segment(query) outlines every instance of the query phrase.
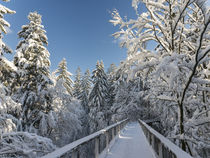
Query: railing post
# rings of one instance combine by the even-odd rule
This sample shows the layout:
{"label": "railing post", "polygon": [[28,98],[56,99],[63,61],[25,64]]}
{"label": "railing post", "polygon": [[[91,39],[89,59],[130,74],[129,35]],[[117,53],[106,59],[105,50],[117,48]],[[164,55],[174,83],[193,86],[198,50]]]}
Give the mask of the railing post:
{"label": "railing post", "polygon": [[72,153],[72,157],[70,158],[78,158],[78,151],[76,150],[75,149]]}
{"label": "railing post", "polygon": [[119,135],[120,129],[119,125],[118,127],[117,125],[117,135]]}
{"label": "railing post", "polygon": [[105,135],[106,137],[106,148],[108,148],[109,144],[109,135],[108,130]]}
{"label": "railing post", "polygon": [[99,156],[99,138],[97,138],[99,137],[95,138],[95,158],[98,158]]}
{"label": "railing post", "polygon": [[159,158],[163,158],[163,150],[162,149],[163,145],[160,141],[158,145],[159,147],[158,146],[159,150]]}
{"label": "railing post", "polygon": [[149,138],[148,136],[149,139],[149,143],[152,147],[152,142],[151,133],[149,131],[148,134]]}
{"label": "railing post", "polygon": [[112,140],[113,140],[115,136],[114,135],[114,128],[111,129],[112,135]]}
{"label": "railing post", "polygon": [[151,132],[152,144],[151,145],[154,150],[155,148],[155,137]]}
{"label": "railing post", "polygon": [[77,158],[77,151],[74,150],[72,153],[71,158]]}

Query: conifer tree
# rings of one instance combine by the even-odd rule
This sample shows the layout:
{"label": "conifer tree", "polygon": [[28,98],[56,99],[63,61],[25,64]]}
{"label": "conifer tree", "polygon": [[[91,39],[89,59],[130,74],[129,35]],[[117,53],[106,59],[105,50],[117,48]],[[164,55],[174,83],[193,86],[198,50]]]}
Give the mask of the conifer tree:
{"label": "conifer tree", "polygon": [[102,61],[100,64],[99,60],[96,65],[96,69],[93,72],[92,80],[93,84],[93,87],[89,97],[90,110],[89,114],[91,119],[90,128],[91,132],[98,130],[106,126],[107,124],[107,107],[108,91],[108,87],[107,76],[104,71],[104,66]]}
{"label": "conifer tree", "polygon": [[109,98],[108,102],[110,107],[111,107],[114,101],[115,95],[115,91],[114,93],[115,89],[115,85],[116,75],[117,68],[115,64],[111,64],[110,67],[109,67],[107,72],[108,76],[109,91]]}
{"label": "conifer tree", "polygon": [[[7,33],[7,29],[5,28],[10,27],[10,24],[5,20],[4,19],[4,14],[12,14],[16,13],[15,11],[11,10],[8,8],[0,4],[0,14],[1,12],[0,16],[1,14],[0,19],[1,23],[0,24],[0,57],[2,57],[3,53],[11,53],[11,51],[9,47],[2,41],[3,37],[2,33],[8,34]],[[7,1],[7,2],[10,0],[4,0],[2,1]]]}
{"label": "conifer tree", "polygon": [[[4,19],[4,15],[7,14],[13,14],[16,12],[0,4],[0,82],[4,84],[4,85],[8,87],[8,86],[11,82],[11,80],[9,82],[9,78],[11,79],[12,75],[11,73],[15,71],[16,70],[12,63],[6,59],[3,55],[5,54],[3,53],[12,53],[12,50],[4,43],[2,39],[3,39],[3,33],[6,34],[7,34],[7,29],[5,29],[10,27],[10,24],[5,20]],[[4,0],[2,1],[7,1],[8,3],[8,0]]]}
{"label": "conifer tree", "polygon": [[81,70],[79,66],[76,71],[76,73],[74,85],[74,92],[73,96],[78,99],[82,98],[81,97]]}
{"label": "conifer tree", "polygon": [[19,89],[16,93],[17,100],[21,103],[23,111],[21,116],[22,120],[23,130],[33,132],[41,133],[42,135],[46,134],[49,130],[47,120],[50,120],[51,115],[48,115],[51,109],[51,97],[48,91],[48,87],[52,82],[50,79],[50,72],[49,68],[50,66],[49,53],[45,46],[48,44],[47,39],[46,32],[43,25],[41,25],[42,21],[41,19],[41,15],[36,12],[32,12],[27,16],[31,23],[22,26],[22,30],[18,34],[18,38],[22,39],[17,46],[16,53],[14,57],[14,63],[16,67],[17,65],[18,71],[18,78]]}
{"label": "conifer tree", "polygon": [[72,75],[67,69],[67,63],[65,58],[59,63],[58,68],[54,73],[59,76],[56,77],[57,84],[61,84],[65,89],[65,91],[67,91],[70,96],[73,96],[73,83],[74,83],[72,79],[70,78]]}
{"label": "conifer tree", "polygon": [[96,65],[96,69],[93,72],[92,80],[93,82],[93,88],[90,94],[89,100],[91,101],[91,106],[94,106],[100,108],[98,109],[102,109],[106,101],[108,94],[108,86],[107,77],[104,71],[104,66],[102,61],[100,64],[99,60]]}
{"label": "conifer tree", "polygon": [[[8,22],[3,19],[4,14],[12,14],[16,12],[5,7],[0,4],[0,62],[0,140],[1,138],[0,145],[0,157],[39,157],[55,149],[55,147],[52,143],[52,141],[46,138],[37,135],[33,133],[23,132],[18,132],[21,128],[21,124],[19,118],[22,111],[21,105],[13,100],[8,94],[8,90],[13,83],[16,76],[17,70],[13,63],[9,61],[4,57],[3,58],[4,53],[10,53],[12,52],[5,44],[2,40],[3,36],[2,33],[6,34],[7,30],[6,27],[10,26]],[[10,0],[2,0],[7,2]],[[30,117],[34,117],[34,115],[30,115]]]}
{"label": "conifer tree", "polygon": [[111,64],[110,65],[107,71],[107,73],[109,78],[112,76],[114,76],[115,72],[116,74],[117,66],[113,63]]}
{"label": "conifer tree", "polygon": [[[11,132],[17,129],[16,124],[19,120],[15,117],[20,113],[21,109],[20,105],[13,101],[9,95],[8,97],[9,80],[11,79],[12,73],[15,69],[14,65],[4,57],[4,53],[10,53],[12,52],[8,46],[3,42],[3,33],[6,35],[7,31],[6,27],[10,27],[10,24],[5,20],[4,19],[4,14],[14,14],[15,12],[4,6],[0,4],[0,128],[0,137],[2,137],[1,135],[2,133]],[[2,0],[5,1],[7,0]]]}
{"label": "conifer tree", "polygon": [[90,73],[89,69],[87,69],[83,77],[82,76],[81,85],[81,97],[82,105],[84,108],[87,113],[89,110],[88,105],[88,101],[89,93],[91,86]]}
{"label": "conifer tree", "polygon": [[117,68],[115,64],[113,62],[108,69],[107,71],[108,83],[108,98],[107,105],[109,110],[107,112],[108,124],[110,124],[111,118],[114,113],[113,112],[111,109],[114,103],[115,98],[116,94],[115,92],[116,88],[116,74]]}

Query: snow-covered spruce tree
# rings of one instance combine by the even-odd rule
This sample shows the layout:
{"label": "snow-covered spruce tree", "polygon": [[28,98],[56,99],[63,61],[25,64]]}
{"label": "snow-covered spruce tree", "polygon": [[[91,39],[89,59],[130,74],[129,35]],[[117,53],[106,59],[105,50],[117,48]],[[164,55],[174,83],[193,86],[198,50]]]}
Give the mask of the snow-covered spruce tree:
{"label": "snow-covered spruce tree", "polygon": [[19,123],[18,116],[19,116],[21,112],[21,108],[20,104],[17,103],[12,100],[11,97],[6,95],[5,87],[1,84],[0,85],[0,136],[5,133],[7,133],[17,131]]}
{"label": "snow-covered spruce tree", "polygon": [[129,97],[130,95],[129,96],[129,91],[127,87],[127,83],[125,79],[124,81],[124,78],[119,78],[116,80],[114,92],[115,96],[114,98],[114,102],[111,108],[112,114],[113,112],[112,117],[112,122],[116,122],[122,120],[122,119],[126,119],[128,117],[127,112],[124,108],[127,106],[130,101]]}
{"label": "snow-covered spruce tree", "polygon": [[74,84],[73,91],[73,95],[75,98],[80,99],[81,97],[81,70],[79,66],[76,71],[75,79]]}
{"label": "snow-covered spruce tree", "polygon": [[115,75],[117,68],[117,66],[113,63],[111,64],[110,65],[107,71],[108,76],[111,76],[109,75],[114,76]]}
{"label": "snow-covered spruce tree", "polygon": [[6,21],[4,19],[4,14],[12,14],[16,12],[14,11],[13,11],[0,4],[0,22],[1,20],[0,27],[0,139],[2,134],[9,132],[16,131],[17,129],[18,121],[19,123],[17,116],[19,116],[21,109],[20,104],[15,103],[8,94],[9,82],[8,82],[12,75],[11,73],[15,71],[16,69],[13,64],[4,57],[4,53],[11,53],[11,51],[2,40],[3,36],[2,33],[7,33],[6,27],[10,27],[10,24]]}
{"label": "snow-covered spruce tree", "polygon": [[109,68],[108,69],[107,74],[108,78],[109,90],[110,100],[109,98],[110,103],[110,107],[111,106],[114,100],[114,93],[115,85],[114,87],[116,79],[116,74],[117,68],[115,64],[111,64]]}
{"label": "snow-covered spruce tree", "polygon": [[16,157],[21,158],[35,158],[43,156],[50,152],[51,152],[56,149],[56,148],[55,144],[54,146],[51,140],[45,137],[43,137],[39,136],[34,133],[22,132],[11,132],[9,133],[5,133],[1,135],[0,148],[0,157],[5,158],[12,158]]}
{"label": "snow-covered spruce tree", "polygon": [[72,75],[67,69],[67,63],[65,58],[59,63],[58,68],[54,73],[56,76],[57,74],[56,80],[56,84],[58,84],[58,86],[61,85],[59,86],[64,88],[61,93],[66,93],[66,92],[71,96],[73,96],[73,85],[74,83],[72,79],[70,78]]}
{"label": "snow-covered spruce tree", "polygon": [[[3,59],[2,58],[4,53],[10,53],[12,52],[10,48],[4,43],[2,39],[3,39],[3,37],[2,33],[8,34],[7,33],[7,28],[11,27],[10,26],[10,24],[5,20],[4,19],[4,14],[12,14],[16,13],[15,11],[11,10],[8,8],[0,4],[0,16],[1,14],[0,19],[1,23],[0,24],[0,55],[1,63]],[[8,0],[2,0],[5,1],[10,1]]]}
{"label": "snow-covered spruce tree", "polygon": [[22,110],[21,108],[21,104],[19,104],[13,101],[10,96],[6,96],[4,89],[0,86],[0,157],[11,158],[18,157],[22,158],[26,158],[30,157],[33,158],[42,156],[49,152],[51,152],[57,147],[55,147],[50,139],[36,135],[37,134],[33,133],[24,132],[20,131],[21,124],[19,118],[18,120],[18,116],[20,116]]}
{"label": "snow-covered spruce tree", "polygon": [[[19,157],[23,158],[30,157],[39,157],[48,152],[50,152],[56,148],[49,139],[38,136],[36,134],[32,134],[25,132],[19,132],[21,125],[19,119],[20,115],[22,111],[21,104],[14,102],[10,96],[8,96],[8,89],[11,88],[10,82],[14,79],[12,74],[15,74],[16,68],[10,61],[3,57],[3,53],[11,53],[10,49],[3,43],[2,38],[2,32],[6,33],[6,28],[4,27],[9,27],[9,23],[3,19],[3,15],[9,13],[11,14],[15,12],[8,9],[0,4],[0,18],[1,22],[0,27],[1,31],[0,48],[0,77],[1,75],[0,84],[0,157],[8,157],[6,158],[15,157]],[[9,1],[5,0],[3,1]]]}
{"label": "snow-covered spruce tree", "polygon": [[[114,102],[115,95],[116,93],[115,94],[116,84],[116,72],[117,68],[115,64],[111,64],[107,71],[108,81],[108,95],[109,93],[108,98],[108,106],[111,107],[113,106]],[[110,109],[108,115],[107,113],[108,120],[111,120],[112,114],[111,110]],[[112,122],[108,122],[109,125]]]}
{"label": "snow-covered spruce tree", "polygon": [[125,68],[125,66],[124,62],[121,62],[118,68],[115,73],[114,94],[114,102],[111,108],[112,114],[112,122],[121,121],[119,120],[125,119],[128,117],[127,112],[124,107],[126,107],[128,104],[130,100],[129,94],[127,78],[128,76],[127,68]]}
{"label": "snow-covered spruce tree", "polygon": [[90,131],[91,133],[97,130],[101,129],[107,125],[107,115],[109,108],[107,103],[108,99],[108,85],[107,76],[104,71],[104,66],[102,62],[97,61],[96,68],[93,72],[92,78],[93,86],[89,96],[89,103],[90,109],[89,114],[91,119],[90,122]]}
{"label": "snow-covered spruce tree", "polygon": [[142,100],[141,92],[143,91],[142,81],[141,83],[141,78],[137,76],[133,79],[127,80],[128,75],[125,70],[124,63],[121,63],[119,67],[115,73],[116,78],[114,83],[114,87],[115,87],[113,92],[114,96],[113,104],[111,109],[113,114],[112,117],[112,121],[115,122],[127,118],[135,120],[141,118],[146,118],[148,114],[144,112],[148,110],[148,104]]}
{"label": "snow-covered spruce tree", "polygon": [[81,103],[83,107],[88,114],[89,111],[89,106],[88,108],[89,103],[88,105],[89,101],[89,95],[91,87],[91,85],[90,72],[88,68],[82,77],[81,82],[81,96],[80,100],[81,98]]}
{"label": "snow-covered spruce tree", "polygon": [[47,135],[50,131],[52,127],[50,121],[53,120],[51,113],[52,108],[51,105],[52,100],[50,94],[48,90],[49,86],[52,82],[50,79],[50,72],[49,68],[50,66],[49,53],[45,46],[48,44],[47,39],[46,32],[42,24],[41,15],[36,12],[32,12],[27,16],[31,23],[22,26],[22,30],[18,34],[18,38],[22,39],[17,46],[16,53],[14,57],[14,63],[18,70],[18,85],[19,87],[14,97],[21,105],[23,110],[21,115],[23,130],[25,131],[34,132],[38,133],[42,135]]}
{"label": "snow-covered spruce tree", "polygon": [[52,106],[54,113],[52,113],[56,116],[55,123],[55,127],[57,128],[53,128],[49,136],[57,146],[63,146],[70,143],[75,140],[84,136],[83,133],[85,130],[83,126],[82,121],[85,115],[85,112],[82,107],[80,101],[76,99],[72,96],[73,92],[73,82],[71,78],[69,78],[73,75],[67,70],[67,64],[65,59],[63,59],[59,64],[58,68],[52,75],[52,79],[54,82],[54,86],[52,86],[50,90],[52,95]]}
{"label": "snow-covered spruce tree", "polygon": [[90,112],[89,105],[89,96],[91,85],[90,72],[88,68],[82,77],[81,82],[81,93],[80,97],[81,103],[82,106],[85,111],[85,114],[83,118],[82,119],[82,125],[84,133],[84,136],[88,135],[90,131],[89,126],[89,119],[90,121],[89,114],[89,110]]}
{"label": "snow-covered spruce tree", "polygon": [[76,99],[71,97],[69,94],[64,94],[66,93],[59,94],[59,87],[55,87],[52,89],[53,93],[53,98],[52,107],[54,112],[52,114],[56,116],[55,123],[55,128],[52,129],[48,137],[52,139],[54,144],[55,144],[60,147],[70,143],[75,140],[81,138],[81,136],[84,136],[83,133],[85,129],[82,126],[82,119],[85,114],[85,112],[82,107],[80,101]]}
{"label": "snow-covered spruce tree", "polygon": [[[11,85],[11,80],[14,74],[13,74],[16,70],[16,69],[13,64],[4,57],[4,53],[12,53],[12,50],[4,43],[2,39],[3,39],[3,33],[6,34],[7,32],[7,28],[11,27],[10,26],[10,24],[5,20],[4,19],[4,15],[7,14],[13,14],[16,12],[0,4],[0,22],[1,20],[0,27],[0,80],[1,84],[2,84],[8,87],[8,89]],[[5,1],[9,1],[7,0],[2,0]]]}
{"label": "snow-covered spruce tree", "polygon": [[[172,0],[168,1],[156,0],[133,0],[132,4],[137,13],[137,19],[128,20],[124,21],[116,10],[113,13],[113,20],[110,21],[115,25],[120,25],[120,31],[114,34],[115,38],[122,37],[121,46],[125,46],[128,50],[128,56],[125,63],[129,70],[131,67],[130,79],[140,73],[141,77],[144,78],[144,84],[149,82],[149,89],[145,91],[148,95],[148,99],[153,102],[154,108],[162,114],[163,118],[161,122],[166,126],[170,124],[171,128],[167,132],[167,136],[175,138],[179,142],[182,149],[189,152],[196,157],[195,151],[199,152],[205,148],[209,148],[207,141],[209,136],[204,131],[208,130],[209,118],[208,112],[209,110],[209,95],[205,95],[208,93],[209,75],[209,33],[210,14],[209,9],[206,9],[204,4],[205,0],[180,0],[176,1]],[[143,3],[147,7],[147,11],[138,15],[138,7],[139,3]],[[155,41],[157,45],[155,52],[149,51],[148,47],[150,43],[147,41]]]}

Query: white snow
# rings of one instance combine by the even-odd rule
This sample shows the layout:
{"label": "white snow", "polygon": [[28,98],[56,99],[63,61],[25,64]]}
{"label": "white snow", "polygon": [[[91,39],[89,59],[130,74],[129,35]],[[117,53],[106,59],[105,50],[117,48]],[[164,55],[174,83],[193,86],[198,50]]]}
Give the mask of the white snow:
{"label": "white snow", "polygon": [[154,154],[148,143],[140,126],[137,122],[133,122],[135,123],[130,123],[126,125],[126,126],[119,136],[118,140],[117,138],[114,144],[110,150],[107,154],[105,158],[140,158],[138,157],[147,158],[155,158]]}

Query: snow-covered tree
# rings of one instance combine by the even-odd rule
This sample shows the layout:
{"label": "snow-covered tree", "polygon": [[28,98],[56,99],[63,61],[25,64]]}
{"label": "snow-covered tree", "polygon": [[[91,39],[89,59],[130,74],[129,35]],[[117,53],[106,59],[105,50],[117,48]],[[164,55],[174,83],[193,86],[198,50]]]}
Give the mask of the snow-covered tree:
{"label": "snow-covered tree", "polygon": [[91,127],[90,128],[91,132],[98,130],[106,126],[107,122],[107,116],[108,108],[107,104],[108,98],[108,85],[107,76],[105,72],[104,71],[104,67],[103,62],[99,62],[99,60],[96,65],[96,69],[93,72],[92,78],[93,86],[89,96],[89,102],[90,110],[89,114],[91,119],[90,124]]}
{"label": "snow-covered tree", "polygon": [[[7,28],[11,27],[10,26],[10,24],[5,20],[4,19],[4,14],[13,14],[16,12],[12,10],[11,10],[8,8],[0,4],[0,10],[1,14],[0,19],[1,23],[0,24],[0,56],[1,58],[3,54],[6,53],[11,53],[10,47],[9,49],[8,47],[2,40],[3,36],[2,33],[6,33],[5,34],[7,33]],[[5,1],[10,1],[8,0],[2,0]],[[1,60],[3,60],[2,58]]]}
{"label": "snow-covered tree", "polygon": [[91,106],[98,107],[100,109],[104,107],[102,106],[106,106],[103,104],[107,102],[106,101],[108,94],[108,87],[107,76],[105,72],[104,71],[104,66],[102,62],[97,61],[96,68],[93,72],[92,78],[93,86],[92,90],[91,90],[89,99],[91,103],[90,104]]}
{"label": "snow-covered tree", "polygon": [[17,103],[12,100],[11,97],[6,95],[5,87],[0,84],[0,136],[5,133],[17,131],[20,123],[18,117],[19,116],[21,112],[21,108],[20,104]]}
{"label": "snow-covered tree", "polygon": [[74,83],[72,79],[70,77],[73,75],[68,71],[67,67],[67,63],[65,58],[59,63],[58,68],[54,73],[56,76],[57,74],[56,81],[58,83],[55,83],[59,85],[57,86],[61,85],[60,86],[59,90],[62,86],[64,89],[60,89],[63,91],[60,93],[64,93],[66,92],[71,96],[73,96],[73,83]]}
{"label": "snow-covered tree", "polygon": [[[117,68],[115,64],[111,64],[107,71],[108,87],[108,95],[109,93],[108,98],[107,104],[110,108],[113,106],[114,100],[116,94],[115,91],[117,87],[116,86],[116,74]],[[107,113],[108,119],[110,121],[111,119],[111,117],[112,113],[110,109],[108,115]],[[109,125],[110,123],[110,122],[108,122]]]}
{"label": "snow-covered tree", "polygon": [[50,66],[49,53],[45,46],[48,44],[47,39],[46,32],[43,25],[41,25],[42,21],[41,19],[41,15],[36,12],[32,12],[27,16],[31,23],[22,26],[22,30],[18,34],[18,38],[22,39],[17,46],[16,53],[14,57],[14,63],[18,70],[18,87],[16,93],[14,97],[21,105],[23,110],[21,116],[23,128],[24,131],[36,132],[44,135],[50,131],[50,127],[51,123],[50,123],[52,115],[49,115],[51,110],[51,102],[52,102],[50,94],[48,91],[49,85],[53,83],[50,78],[50,72],[49,68]]}
{"label": "snow-covered tree", "polygon": [[52,129],[48,137],[52,139],[54,144],[55,144],[60,147],[70,143],[75,140],[81,138],[81,136],[84,136],[83,133],[85,130],[82,126],[82,119],[85,114],[85,112],[79,101],[79,100],[73,98],[69,95],[63,94],[63,96],[58,94],[56,91],[59,91],[58,88],[59,87],[55,87],[52,89],[54,93],[53,96],[53,100],[52,105],[54,118],[56,118],[54,121],[55,125]]}
{"label": "snow-covered tree", "polygon": [[10,27],[10,24],[5,20],[4,19],[4,14],[13,14],[16,12],[11,10],[0,4],[0,22],[1,20],[0,27],[0,138],[1,136],[1,135],[8,132],[12,132],[17,130],[17,126],[19,123],[18,117],[21,111],[21,106],[15,102],[14,102],[10,96],[8,96],[8,89],[10,85],[9,80],[11,83],[11,78],[12,74],[16,69],[14,65],[4,57],[4,53],[11,53],[11,51],[2,40],[3,36],[3,33],[7,34],[7,27]]}
{"label": "snow-covered tree", "polygon": [[114,76],[117,70],[117,66],[113,63],[111,64],[110,65],[107,71],[108,76],[111,76],[109,75]]}
{"label": "snow-covered tree", "polygon": [[84,136],[88,135],[90,131],[89,126],[89,121],[90,119],[88,113],[89,115],[89,95],[91,87],[91,85],[90,72],[88,68],[82,77],[81,82],[81,94],[80,96],[81,104],[85,112],[85,115],[83,115],[83,118],[81,118],[83,130],[83,136]]}
{"label": "snow-covered tree", "polygon": [[74,83],[73,92],[74,90],[73,96],[78,99],[82,98],[81,97],[81,70],[79,66],[76,71],[75,79]]}
{"label": "snow-covered tree", "polygon": [[49,90],[52,95],[52,107],[53,111],[52,115],[54,115],[54,129],[53,127],[48,137],[53,140],[53,143],[60,147],[70,143],[75,140],[82,137],[86,131],[86,130],[83,126],[83,119],[86,114],[84,109],[79,100],[73,97],[67,90],[66,85],[69,85],[64,83],[71,81],[73,82],[70,78],[71,73],[67,71],[66,63],[64,59],[59,65],[59,68],[53,73],[51,77],[54,82],[54,86],[52,86]]}
{"label": "snow-covered tree", "polygon": [[[13,75],[14,71],[16,71],[16,69],[13,64],[4,57],[4,53],[12,53],[12,51],[3,41],[3,33],[6,34],[8,29],[6,29],[10,27],[10,24],[4,19],[4,15],[7,14],[13,14],[16,12],[6,7],[1,4],[0,5],[0,38],[0,82],[9,88],[9,87],[11,83],[11,79]],[[7,0],[2,0],[5,1],[9,1]],[[10,81],[9,79],[10,77]]]}
{"label": "snow-covered tree", "polygon": [[82,78],[81,83],[81,96],[80,100],[81,98],[81,103],[84,108],[86,111],[87,113],[89,110],[88,105],[89,99],[89,95],[91,87],[91,84],[90,73],[89,69],[87,69]]}
{"label": "snow-covered tree", "polygon": [[[208,148],[209,144],[205,141],[210,137],[204,133],[199,132],[208,130],[209,118],[208,112],[209,110],[209,95],[205,95],[209,92],[208,88],[209,80],[209,55],[210,49],[209,49],[210,13],[209,9],[205,7],[205,0],[171,0],[167,1],[159,0],[133,0],[132,4],[136,11],[137,15],[137,19],[127,20],[123,20],[117,11],[113,11],[113,20],[110,21],[115,25],[120,25],[120,31],[113,34],[117,38],[121,37],[121,45],[127,48],[128,56],[124,64],[128,72],[128,79],[135,78],[138,74],[144,81],[143,86],[147,87],[145,91],[147,95],[146,99],[152,101],[153,108],[161,114],[162,118],[162,122],[167,130],[167,136],[175,138],[179,142],[182,149],[193,155],[197,155],[194,149],[197,149]],[[146,5],[147,11],[142,13],[138,13],[138,4]],[[151,41],[157,46],[153,52],[149,47],[152,45]],[[170,129],[166,127],[170,124]]]}
{"label": "snow-covered tree", "polygon": [[148,109],[148,106],[146,107],[144,106],[149,104],[143,101],[142,93],[143,89],[142,83],[140,77],[137,77],[131,80],[131,79],[127,81],[127,74],[123,67],[121,66],[125,64],[123,62],[119,67],[115,73],[116,78],[113,85],[114,85],[113,96],[114,94],[113,103],[111,109],[113,114],[112,115],[112,121],[115,122],[127,118],[135,120],[141,118],[141,119],[146,118],[149,113],[145,113],[146,109]]}
{"label": "snow-covered tree", "polygon": [[11,132],[9,133],[5,133],[1,136],[0,147],[0,157],[5,158],[12,158],[16,157],[21,158],[34,158],[43,156],[51,152],[56,149],[56,147],[52,142],[51,140],[45,137],[43,137],[39,136],[34,133],[22,132]]}
{"label": "snow-covered tree", "polygon": [[[0,93],[0,157],[19,157],[23,158],[30,157],[39,157],[49,152],[53,151],[56,147],[52,143],[52,141],[46,138],[33,134],[26,132],[17,132],[22,129],[21,119],[22,107],[20,103],[16,103],[9,95],[8,97],[8,92],[11,87],[10,87],[14,81],[13,81],[17,72],[16,71],[17,69],[12,62],[9,61],[5,58],[3,56],[4,53],[11,53],[11,50],[6,46],[2,40],[2,32],[6,33],[9,26],[10,26],[8,22],[3,19],[4,14],[12,14],[16,12],[5,7],[0,4],[0,31],[1,29],[0,36]],[[3,0],[8,1],[10,0]]]}

